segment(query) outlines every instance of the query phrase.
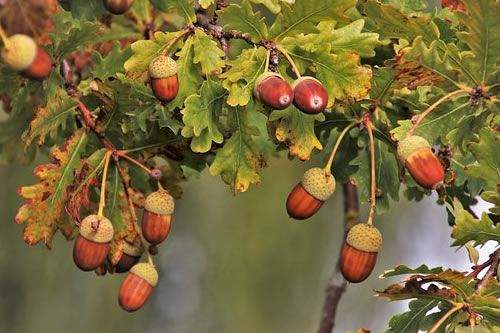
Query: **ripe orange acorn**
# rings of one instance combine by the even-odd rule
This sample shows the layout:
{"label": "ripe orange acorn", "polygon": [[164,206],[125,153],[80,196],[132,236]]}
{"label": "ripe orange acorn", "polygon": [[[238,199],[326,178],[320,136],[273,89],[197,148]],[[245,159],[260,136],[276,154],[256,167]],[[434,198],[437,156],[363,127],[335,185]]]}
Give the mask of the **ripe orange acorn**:
{"label": "ripe orange acorn", "polygon": [[146,240],[152,244],[158,244],[164,241],[167,237],[170,231],[172,214],[173,214],[175,206],[174,200],[170,194],[165,190],[161,189],[146,196],[145,208],[142,220],[142,231]]}
{"label": "ripe orange acorn", "polygon": [[452,11],[458,10],[465,11],[465,6],[461,0],[441,0],[442,9],[447,7]]}
{"label": "ripe orange acorn", "polygon": [[275,110],[281,110],[290,106],[293,101],[294,95],[291,87],[284,79],[281,75],[271,72],[264,72],[257,78],[254,90],[255,96],[264,104]]}
{"label": "ripe orange acorn", "polygon": [[320,81],[313,77],[305,76],[294,81],[292,88],[294,92],[294,105],[299,109],[305,113],[310,114],[316,114],[322,112],[326,108],[328,101],[328,94],[323,86]]}
{"label": "ripe orange acorn", "polygon": [[398,144],[397,152],[399,157],[417,183],[423,187],[431,189],[435,189],[443,184],[445,172],[438,158],[433,152],[429,143],[422,137],[413,135],[401,140]]}
{"label": "ripe orange acorn", "polygon": [[292,190],[288,197],[286,204],[287,211],[290,217],[300,220],[307,219],[316,213],[327,199],[332,195],[335,189],[335,179],[329,171],[321,168],[311,168],[305,172],[300,183],[297,184]]}
{"label": "ripe orange acorn", "polygon": [[355,283],[365,280],[372,272],[376,262],[378,251],[382,243],[382,237],[378,229],[371,225],[362,223],[353,226],[348,233],[342,249],[341,258],[341,271],[346,280]]}
{"label": "ripe orange acorn", "polygon": [[122,255],[115,268],[117,273],[121,273],[129,271],[133,266],[139,262],[141,256],[144,251],[143,247],[141,246],[139,242],[132,244],[125,242]]}
{"label": "ripe orange acorn", "polygon": [[121,286],[119,293],[119,305],[125,310],[131,312],[136,311],[144,305],[158,281],[158,274],[154,266],[148,263],[140,263],[133,266]]}
{"label": "ripe orange acorn", "polygon": [[100,266],[105,260],[110,250],[110,243],[113,237],[113,227],[111,223],[107,218],[102,217],[99,222],[99,217],[96,215],[90,215],[82,221],[80,228],[79,235],[75,241],[73,252],[73,258],[76,265],[81,269],[85,271],[89,271],[94,270]]}
{"label": "ripe orange acorn", "polygon": [[179,85],[177,73],[177,67],[176,63],[172,58],[165,56],[159,56],[152,60],[149,66],[150,82],[153,92],[157,99],[163,102],[168,102],[174,99],[177,95],[179,89]]}
{"label": "ripe orange acorn", "polygon": [[52,69],[52,61],[45,51],[39,47],[31,37],[23,34],[17,34],[8,38],[9,43],[2,49],[2,56],[5,63],[15,70],[21,72],[22,75],[28,78],[38,80],[43,80],[48,77]]}
{"label": "ripe orange acorn", "polygon": [[134,2],[134,0],[104,0],[104,5],[108,11],[114,14],[119,15],[124,13],[130,9]]}

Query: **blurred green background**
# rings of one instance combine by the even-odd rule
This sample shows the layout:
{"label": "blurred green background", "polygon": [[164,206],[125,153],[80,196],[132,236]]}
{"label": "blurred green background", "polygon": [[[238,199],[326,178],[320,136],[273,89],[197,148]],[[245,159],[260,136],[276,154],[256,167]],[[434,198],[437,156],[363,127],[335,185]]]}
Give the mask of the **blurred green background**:
{"label": "blurred green background", "polygon": [[[285,203],[288,193],[300,178],[304,170],[320,163],[292,161],[283,158],[272,160],[263,172],[263,183],[233,197],[227,186],[217,177],[212,177],[205,172],[199,179],[192,179],[186,184],[184,197],[177,201],[173,227],[168,240],[160,246],[160,254],[155,258],[159,267],[160,281],[148,303],[139,311],[132,314],[122,311],[117,302],[117,294],[124,275],[98,277],[93,273],[85,273],[77,269],[72,260],[72,242],[66,242],[60,234],[56,235],[51,252],[42,245],[31,247],[23,243],[21,234],[24,226],[15,224],[14,215],[23,202],[16,193],[18,186],[34,184],[33,166],[23,167],[16,166],[0,167],[1,186],[0,281],[0,332],[21,333],[44,332],[86,332],[251,333],[294,333],[315,332],[319,321],[326,283],[334,268],[342,239],[342,196],[340,187],[331,200],[327,202],[316,216],[306,221],[293,221],[286,216]],[[469,267],[466,251],[449,248],[450,241],[445,210],[435,204],[434,198],[427,198],[419,203],[402,202],[394,205],[390,213],[375,219],[384,236],[384,242],[375,271],[366,282],[356,285],[349,285],[340,305],[335,332],[341,333],[363,327],[379,332],[386,328],[388,319],[393,315],[406,309],[406,302],[390,303],[385,299],[373,297],[374,291],[398,280],[380,280],[377,275],[401,262],[413,266],[423,263],[433,266],[443,265],[465,270]],[[366,204],[361,217],[366,217]]]}

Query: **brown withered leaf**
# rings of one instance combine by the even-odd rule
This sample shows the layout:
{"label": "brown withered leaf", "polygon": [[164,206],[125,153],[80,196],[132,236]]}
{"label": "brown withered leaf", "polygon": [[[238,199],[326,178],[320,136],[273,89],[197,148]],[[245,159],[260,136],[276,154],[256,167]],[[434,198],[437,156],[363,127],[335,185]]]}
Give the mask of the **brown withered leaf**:
{"label": "brown withered leaf", "polygon": [[0,8],[0,22],[6,31],[8,35],[19,33],[25,34],[36,37],[39,37],[46,34],[52,24],[50,20],[53,15],[58,11],[59,6],[57,0],[25,0],[21,1],[13,0],[7,0]]}
{"label": "brown withered leaf", "polygon": [[65,203],[66,201],[65,208],[67,213],[71,217],[79,224],[82,221],[81,212],[82,207],[86,209],[86,215],[89,214],[93,207],[95,208],[96,204],[92,206],[91,203],[90,195],[92,187],[99,185],[98,174],[104,166],[106,149],[101,149],[92,154],[89,158],[82,160],[82,168],[74,171],[74,180],[72,184],[66,188]]}
{"label": "brown withered leaf", "polygon": [[394,76],[394,80],[398,82],[398,85],[406,86],[410,89],[414,90],[419,86],[431,86],[436,84],[445,80],[445,79],[434,72],[426,68],[420,64],[403,58],[407,50],[403,50],[395,56],[396,61],[392,67],[398,71]]}
{"label": "brown withered leaf", "polygon": [[64,209],[64,202],[66,189],[73,181],[73,170],[81,168],[81,154],[86,145],[87,140],[87,136],[84,130],[80,129],[73,134],[63,146],[54,149],[51,153],[51,157],[56,162],[37,166],[34,171],[35,175],[40,181],[39,183],[31,186],[23,186],[18,191],[20,196],[28,200],[19,210],[16,216],[16,223],[26,223],[23,237],[25,242],[30,245],[36,245],[39,241],[44,240],[47,247],[51,249],[51,241],[56,231],[60,230],[67,238],[71,238],[75,233],[75,225],[69,218]]}

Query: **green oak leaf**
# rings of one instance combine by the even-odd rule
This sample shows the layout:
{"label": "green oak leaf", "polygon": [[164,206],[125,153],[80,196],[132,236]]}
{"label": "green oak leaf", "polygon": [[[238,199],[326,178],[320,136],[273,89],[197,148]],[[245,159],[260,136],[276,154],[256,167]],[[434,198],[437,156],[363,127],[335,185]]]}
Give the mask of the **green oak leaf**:
{"label": "green oak leaf", "polygon": [[374,33],[362,32],[364,27],[365,21],[360,19],[335,30],[336,22],[322,22],[317,25],[319,33],[313,33],[305,35],[301,34],[296,37],[286,37],[283,41],[284,44],[292,45],[296,44],[306,51],[313,52],[325,44],[331,45],[330,52],[334,54],[351,53],[355,53],[363,57],[367,58],[375,56],[374,48],[382,44],[378,41],[378,34]]}
{"label": "green oak leaf", "polygon": [[371,82],[371,86],[370,97],[378,102],[383,105],[386,100],[392,96],[394,89],[400,88],[399,84],[394,78],[396,71],[392,68],[386,67],[382,67],[375,70]]}
{"label": "green oak leaf", "polygon": [[428,266],[424,264],[420,266],[413,269],[405,265],[398,265],[394,268],[390,270],[388,270],[384,272],[380,275],[380,278],[384,278],[401,275],[418,274],[437,274],[443,271],[442,267],[428,268]]}
{"label": "green oak leaf", "polygon": [[[156,32],[154,35],[156,40],[140,40],[135,42],[130,46],[134,54],[125,62],[124,66],[128,77],[135,79],[140,77],[147,72],[151,61],[156,57],[160,56],[168,43],[184,32],[182,30],[175,32]],[[182,46],[182,39],[173,44],[169,51],[173,52]]]}
{"label": "green oak leaf", "polygon": [[356,5],[357,0],[326,0],[320,1],[300,0],[296,0],[292,7],[287,4],[283,4],[281,13],[277,17],[270,29],[269,34],[269,39],[279,40],[287,36],[293,36],[299,33],[309,33],[318,31],[316,25],[322,21],[345,21],[346,17],[344,15],[347,10]]}
{"label": "green oak leaf", "polygon": [[211,74],[214,72],[220,72],[225,65],[223,58],[225,54],[224,52],[212,38],[212,37],[206,34],[200,30],[195,30],[195,36],[193,40],[194,54],[193,62],[201,65],[202,72],[207,75]]}
{"label": "green oak leaf", "polygon": [[466,171],[469,175],[486,181],[489,190],[496,191],[500,191],[500,149],[499,145],[500,141],[500,134],[492,129],[484,128],[479,133],[479,143],[470,143],[468,148],[477,160],[477,164],[468,165]]}
{"label": "green oak leaf", "polygon": [[253,140],[253,136],[260,135],[258,129],[250,125],[249,113],[252,112],[249,108],[236,107],[234,108],[229,108],[229,126],[235,130],[230,138],[225,142],[224,146],[217,151],[215,159],[209,170],[212,176],[220,174],[223,180],[230,186],[233,193],[246,191],[250,184],[258,184],[261,180],[258,169],[266,164],[257,146]]}
{"label": "green oak leaf", "polygon": [[178,51],[176,55],[179,58],[176,60],[177,66],[177,72],[179,83],[179,90],[175,99],[167,104],[168,110],[173,111],[178,108],[182,108],[187,97],[198,93],[198,92],[203,80],[198,67],[194,63],[194,54],[193,49],[194,41],[194,37],[190,36],[185,42],[183,47]]}
{"label": "green oak leaf", "polygon": [[227,100],[227,104],[234,106],[240,105],[242,106],[246,105],[250,102],[257,77],[265,70],[266,55],[266,51],[263,47],[256,49],[244,49],[238,58],[230,60],[226,63],[231,67],[228,71],[218,76],[226,80],[223,81],[223,86],[229,93]]}
{"label": "green oak leaf", "polygon": [[280,1],[284,1],[282,0],[249,0],[253,3],[257,4],[261,4],[263,5],[270,11],[274,14],[278,14],[281,10]]}
{"label": "green oak leaf", "polygon": [[34,171],[36,176],[40,181],[39,183],[31,186],[24,186],[19,189],[19,195],[29,201],[19,209],[16,218],[16,222],[20,224],[25,223],[27,224],[24,230],[24,241],[30,245],[34,245],[43,240],[48,248],[51,248],[51,242],[55,232],[59,229],[68,238],[73,236],[76,228],[74,224],[67,216],[64,206],[66,187],[73,182],[74,174],[74,170],[81,168],[81,156],[88,140],[84,129],[78,129],[62,146],[52,150],[51,155],[54,163],[37,166]]}
{"label": "green oak leaf", "polygon": [[455,240],[451,246],[463,246],[470,241],[474,241],[474,246],[482,245],[491,240],[500,243],[500,226],[496,226],[485,211],[479,219],[474,218],[470,213],[465,210],[461,210],[459,216],[456,217],[455,222],[456,226],[453,235]]}
{"label": "green oak leaf", "polygon": [[94,40],[99,29],[99,25],[89,21],[82,21],[72,18],[68,12],[62,11],[54,17],[54,31],[48,34],[53,42],[54,54],[55,61],[59,61],[73,52],[77,50],[85,48],[88,44]]}
{"label": "green oak leaf", "polygon": [[467,31],[458,33],[459,40],[468,45],[475,56],[471,73],[472,72],[476,80],[475,84],[481,83],[484,84],[495,71],[499,69],[498,62],[498,55],[500,52],[500,36],[497,31],[500,31],[500,21],[498,18],[500,15],[500,3],[496,1],[486,0],[465,0],[466,12],[461,11],[457,11],[456,14],[463,25],[467,27]]}
{"label": "green oak leaf", "polygon": [[194,152],[206,152],[210,150],[213,142],[218,143],[222,143],[224,139],[222,134],[218,127],[218,117],[224,104],[226,92],[220,84],[210,80],[206,80],[202,86],[199,95],[193,95],[188,97],[185,102],[185,107],[181,112],[183,115],[183,121],[186,126],[182,130],[181,134],[188,138],[192,137],[191,148]]}
{"label": "green oak leaf", "polygon": [[58,0],[61,7],[67,11],[70,11],[74,18],[85,18],[91,20],[102,16],[107,12],[101,0],[89,0],[85,1],[77,0]]}
{"label": "green oak leaf", "polygon": [[194,6],[194,0],[149,0],[155,7],[164,12],[168,12],[172,10],[172,9],[176,9],[178,14],[189,24],[193,24],[196,20],[196,16]]}
{"label": "green oak leaf", "polygon": [[268,31],[265,19],[260,12],[254,12],[248,0],[244,0],[241,5],[232,4],[220,11],[219,12],[219,18],[223,20],[224,23],[223,30],[228,31],[234,30],[243,32],[250,37],[253,42],[256,43],[267,38]]}
{"label": "green oak leaf", "polygon": [[399,8],[405,13],[409,15],[417,14],[418,13],[424,10],[428,5],[428,1],[424,0],[407,0],[403,1],[397,0],[384,0],[383,3],[387,3],[395,6]]}
{"label": "green oak leaf", "polygon": [[[399,188],[400,188],[398,164],[394,153],[390,151],[386,143],[377,139],[375,141],[375,158],[376,188],[380,190],[381,194],[376,200],[377,214],[383,214],[389,210],[389,198],[395,201],[399,201]],[[360,153],[349,165],[358,166],[357,172],[351,176],[352,180],[358,185],[359,193],[361,202],[368,202],[370,195],[370,154],[368,150],[367,145],[365,151]]]}
{"label": "green oak leaf", "polygon": [[322,121],[324,120],[324,114],[312,115],[306,114],[299,110],[294,105],[284,110],[274,110],[269,117],[270,122],[276,121],[276,128],[275,137],[280,142],[284,142],[288,148],[290,156],[296,156],[302,160],[307,160],[310,158],[311,154],[314,149],[323,149],[322,145],[316,136],[314,129],[315,120]]}
{"label": "green oak leaf", "polygon": [[424,298],[411,301],[408,306],[409,307],[409,311],[393,316],[389,321],[389,329],[383,333],[418,333],[424,319],[429,311],[436,307],[439,303],[439,301],[434,299],[426,299]]}
{"label": "green oak leaf", "polygon": [[39,145],[43,145],[47,134],[54,138],[58,132],[59,128],[64,129],[70,119],[74,121],[75,111],[77,104],[70,96],[68,96],[65,90],[60,89],[53,100],[48,100],[46,107],[40,108],[36,111],[35,117],[32,121],[26,134],[23,138],[28,146],[38,137],[37,144]]}
{"label": "green oak leaf", "polygon": [[489,323],[496,326],[500,325],[500,301],[494,296],[490,296],[474,295],[469,298],[469,304],[471,305],[472,309],[475,313],[479,314]]}

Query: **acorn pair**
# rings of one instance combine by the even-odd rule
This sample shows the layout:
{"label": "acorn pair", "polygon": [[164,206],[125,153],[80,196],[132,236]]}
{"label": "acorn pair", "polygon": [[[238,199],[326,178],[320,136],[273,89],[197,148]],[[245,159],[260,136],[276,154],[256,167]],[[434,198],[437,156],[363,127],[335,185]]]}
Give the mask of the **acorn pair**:
{"label": "acorn pair", "polygon": [[13,69],[19,72],[27,78],[37,80],[43,80],[48,77],[52,69],[52,60],[44,50],[40,48],[32,38],[23,34],[15,34],[8,38],[8,42],[4,47],[2,51],[2,56],[5,63]]}
{"label": "acorn pair", "polygon": [[273,72],[264,72],[257,78],[254,90],[255,95],[262,103],[275,110],[281,110],[287,108],[293,103],[301,111],[308,114],[316,114],[321,112],[326,108],[328,101],[328,94],[320,81],[313,77],[307,76],[296,79],[291,86],[287,83],[281,75]]}

